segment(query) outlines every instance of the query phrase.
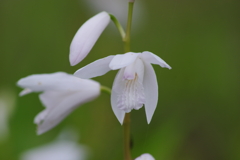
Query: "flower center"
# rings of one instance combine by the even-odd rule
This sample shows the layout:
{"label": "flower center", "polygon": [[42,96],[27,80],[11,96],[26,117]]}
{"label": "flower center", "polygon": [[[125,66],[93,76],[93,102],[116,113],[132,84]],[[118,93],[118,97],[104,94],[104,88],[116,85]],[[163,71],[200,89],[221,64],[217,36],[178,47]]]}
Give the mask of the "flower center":
{"label": "flower center", "polygon": [[145,102],[144,88],[142,83],[143,81],[144,69],[144,65],[142,61],[138,58],[133,64],[126,67],[124,71],[123,79],[124,83],[124,87],[121,94],[119,95],[117,105],[118,103],[118,108],[125,111],[127,113],[131,111],[132,109],[136,109],[137,110],[141,108]]}

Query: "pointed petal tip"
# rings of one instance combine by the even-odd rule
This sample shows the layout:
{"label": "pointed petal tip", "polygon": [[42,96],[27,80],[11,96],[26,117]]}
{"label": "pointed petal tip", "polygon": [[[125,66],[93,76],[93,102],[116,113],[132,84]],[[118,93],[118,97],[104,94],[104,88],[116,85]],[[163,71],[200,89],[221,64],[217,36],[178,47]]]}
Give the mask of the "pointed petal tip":
{"label": "pointed petal tip", "polygon": [[32,90],[28,88],[25,89],[19,93],[20,98],[21,97],[28,94],[32,92]]}
{"label": "pointed petal tip", "polygon": [[148,126],[150,124],[152,117],[148,119],[147,120]]}
{"label": "pointed petal tip", "polygon": [[69,58],[71,66],[73,66],[77,64],[83,60],[89,53],[100,36],[110,22],[110,16],[107,12],[103,11],[94,16],[89,19],[79,28],[72,41],[70,45],[70,51]]}
{"label": "pointed petal tip", "polygon": [[77,63],[73,61],[70,61],[70,64],[71,66],[75,66]]}
{"label": "pointed petal tip", "polygon": [[38,125],[37,127],[36,134],[39,136],[43,134],[44,133],[46,133],[39,129],[39,127]]}
{"label": "pointed petal tip", "polygon": [[142,56],[144,60],[150,63],[159,65],[163,68],[173,69],[170,67],[172,66],[170,66],[161,58],[153,53],[148,51],[144,51],[143,53],[142,51]]}

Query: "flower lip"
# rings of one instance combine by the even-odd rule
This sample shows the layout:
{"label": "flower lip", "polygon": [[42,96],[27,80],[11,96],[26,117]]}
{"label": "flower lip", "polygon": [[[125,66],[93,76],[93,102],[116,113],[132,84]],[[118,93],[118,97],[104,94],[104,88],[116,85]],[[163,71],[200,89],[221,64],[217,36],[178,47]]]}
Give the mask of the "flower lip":
{"label": "flower lip", "polygon": [[[122,125],[125,113],[129,112],[133,109],[138,109],[142,107],[141,103],[144,104],[145,112],[146,112],[147,122],[150,123],[154,113],[157,106],[158,98],[158,85],[156,75],[154,70],[151,64],[156,64],[164,68],[172,69],[166,62],[156,55],[150,52],[146,51],[145,52],[139,53],[130,52],[120,55],[116,55],[112,57],[108,57],[95,61],[84,67],[75,72],[74,76],[75,75],[81,78],[88,77],[86,78],[91,78],[102,75],[106,73],[111,70],[115,70],[120,69],[114,81],[112,89],[111,100],[111,104],[114,114]],[[134,81],[137,77],[138,81]],[[130,99],[125,97],[131,97]],[[134,102],[140,102],[138,104]],[[135,100],[130,100],[132,98]],[[137,61],[138,65],[136,66]]]}
{"label": "flower lip", "polygon": [[106,28],[110,21],[110,17],[108,13],[104,11],[96,15],[91,18],[82,25],[77,32],[74,37],[71,43],[70,48],[70,52],[69,56],[70,64],[73,66],[77,64],[85,58],[90,51],[105,28]]}

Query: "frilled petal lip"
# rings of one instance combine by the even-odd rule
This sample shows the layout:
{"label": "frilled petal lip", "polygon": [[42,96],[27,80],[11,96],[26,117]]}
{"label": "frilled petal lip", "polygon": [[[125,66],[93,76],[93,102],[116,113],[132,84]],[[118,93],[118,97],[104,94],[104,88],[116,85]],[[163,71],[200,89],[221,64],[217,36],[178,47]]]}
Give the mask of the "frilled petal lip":
{"label": "frilled petal lip", "polygon": [[156,55],[148,51],[144,51],[144,53],[143,51],[141,55],[142,59],[143,59],[148,62],[154,64],[160,65],[161,67],[171,69],[171,67],[162,59]]}
{"label": "frilled petal lip", "polygon": [[110,21],[110,16],[107,12],[103,11],[94,16],[84,23],[79,29],[75,35],[71,43],[70,48],[70,52],[69,56],[70,64],[73,66],[77,64],[83,60],[87,55],[90,51],[100,36],[109,23]]}

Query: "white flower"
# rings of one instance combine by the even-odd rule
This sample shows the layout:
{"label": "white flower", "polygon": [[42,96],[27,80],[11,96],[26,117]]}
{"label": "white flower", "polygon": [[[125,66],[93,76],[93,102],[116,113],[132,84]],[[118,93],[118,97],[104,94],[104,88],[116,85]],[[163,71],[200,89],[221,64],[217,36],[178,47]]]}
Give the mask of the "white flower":
{"label": "white flower", "polygon": [[3,141],[7,140],[7,139],[9,135],[9,125],[10,119],[15,107],[15,98],[16,100],[15,94],[11,89],[7,88],[1,88],[0,91],[0,142]]}
{"label": "white flower", "polygon": [[96,61],[76,71],[74,75],[75,75],[81,78],[90,78],[103,75],[104,74],[111,70],[115,70],[120,69],[116,77],[112,88],[111,101],[112,108],[116,116],[122,125],[125,114],[129,112],[133,109],[139,110],[144,104],[148,123],[150,123],[152,117],[157,105],[158,97],[158,86],[156,76],[154,71],[150,63],[159,65],[166,68],[171,69],[171,67],[164,61],[161,58],[150,52],[146,51],[142,53],[137,53],[129,52],[122,55],[110,56]]}
{"label": "white flower", "polygon": [[41,101],[46,108],[46,109],[41,112],[36,116],[34,121],[38,126],[38,134],[41,134],[49,130],[55,126],[59,123],[68,115],[75,109],[80,105],[87,102],[92,100],[97,97],[100,93],[100,86],[98,82],[91,80],[81,79],[69,74],[62,72],[58,72],[50,74],[39,74],[31,75],[27,77],[20,79],[17,83],[18,86],[25,88],[19,95],[22,96],[32,92],[44,92],[38,96]]}
{"label": "white flower", "polygon": [[70,48],[70,54],[69,56],[70,64],[73,66],[77,64],[85,58],[92,48],[103,31],[109,23],[110,21],[110,17],[108,13],[106,12],[100,12],[100,13],[91,18],[82,25],[77,32],[74,37],[71,43]]}
{"label": "white flower", "polygon": [[155,158],[151,155],[147,153],[144,153],[146,154],[142,154],[139,158],[138,156],[135,160],[155,160]]}
{"label": "white flower", "polygon": [[[63,139],[62,137],[58,137],[56,140],[50,143],[31,149],[26,151],[21,154],[20,159],[21,160],[86,160],[87,154],[87,149],[85,146],[77,144],[75,141],[67,139]],[[68,135],[63,135],[64,133],[63,131],[60,136],[70,136]]]}

